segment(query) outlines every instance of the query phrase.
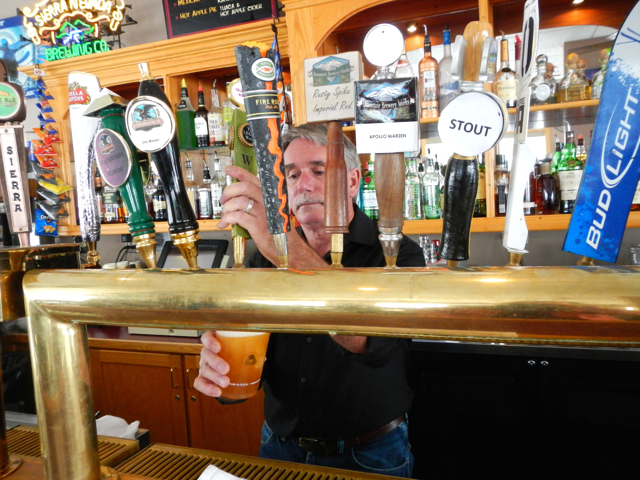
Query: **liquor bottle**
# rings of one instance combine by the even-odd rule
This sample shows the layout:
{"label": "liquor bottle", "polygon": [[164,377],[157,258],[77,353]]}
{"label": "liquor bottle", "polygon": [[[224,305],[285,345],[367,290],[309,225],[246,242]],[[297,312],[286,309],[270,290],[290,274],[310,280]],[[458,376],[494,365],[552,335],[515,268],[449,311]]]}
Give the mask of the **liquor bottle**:
{"label": "liquor bottle", "polygon": [[536,58],[537,68],[537,75],[532,80],[530,85],[531,87],[531,105],[540,105],[552,103],[555,103],[552,96],[552,89],[545,75],[547,70],[546,69],[548,60],[546,55],[540,55]]}
{"label": "liquor bottle", "polygon": [[425,219],[437,219],[441,218],[440,201],[440,195],[439,176],[435,169],[433,159],[431,158],[427,158],[426,170],[422,180],[423,192],[423,211]]}
{"label": "liquor bottle", "polygon": [[498,154],[496,157],[496,164],[494,173],[495,195],[495,216],[505,216],[506,212],[508,195],[509,173],[508,164],[504,155]]}
{"label": "liquor bottle", "polygon": [[573,212],[573,209],[582,177],[584,165],[576,157],[576,146],[574,142],[574,133],[571,131],[567,131],[567,141],[562,151],[562,157],[557,168],[557,174],[560,192],[559,213],[567,214]]}
{"label": "liquor bottle", "polygon": [[198,190],[198,201],[200,212],[200,219],[213,219],[213,207],[211,197],[211,186],[212,180],[209,167],[205,159],[203,157],[203,175],[202,184]]}
{"label": "liquor bottle", "polygon": [[494,93],[500,97],[504,102],[507,108],[514,108],[516,104],[518,86],[518,82],[516,72],[509,67],[509,59],[508,42],[504,34],[501,41],[501,66],[494,80],[493,87]]}
{"label": "liquor bottle", "polygon": [[208,147],[210,142],[208,124],[208,112],[205,105],[204,92],[200,85],[198,88],[198,108],[194,115],[195,132],[197,144],[198,147]]}
{"label": "liquor bottle", "polygon": [[484,161],[484,154],[479,157],[480,159],[478,166],[478,188],[475,202],[474,207],[474,217],[487,217],[486,202],[486,169]]}
{"label": "liquor bottle", "polygon": [[211,108],[208,114],[208,122],[210,146],[221,146],[225,145],[225,133],[223,115],[223,109],[220,107],[218,91],[215,86],[216,82],[214,81],[211,91],[211,101],[212,103]]}
{"label": "liquor bottle", "polygon": [[230,82],[226,82],[227,87],[226,92],[227,95],[222,105],[223,112],[224,132],[224,139],[225,145],[228,145],[229,139],[229,128],[231,124],[233,117],[233,110],[237,107],[230,101],[230,92],[229,88]]}
{"label": "liquor bottle", "polygon": [[104,223],[104,213],[103,190],[103,184],[99,168],[95,167],[94,185],[95,195],[97,203],[98,210],[100,218],[100,223]]}
{"label": "liquor bottle", "polygon": [[405,190],[403,206],[403,218],[406,220],[420,220],[422,217],[422,210],[421,187],[415,157],[407,157],[407,168],[405,178]]}
{"label": "liquor bottle", "polygon": [[439,108],[441,112],[460,92],[459,77],[452,75],[452,60],[450,36],[450,31],[447,23],[443,32],[444,55],[439,64]]}
{"label": "liquor bottle", "polygon": [[537,214],[542,215],[555,214],[558,209],[558,204],[557,191],[558,189],[556,176],[551,173],[551,160],[546,160],[539,164],[540,175],[536,179],[537,199],[536,203],[537,209]]}
{"label": "liquor bottle", "polygon": [[552,62],[547,62],[546,67],[546,71],[543,77],[550,87],[551,93],[550,91],[549,103],[558,103],[557,93],[557,89],[558,85],[556,80],[554,76],[554,70],[555,68]]}
{"label": "liquor bottle", "polygon": [[157,189],[153,195],[153,206],[155,214],[154,219],[157,221],[167,221],[167,210],[166,197],[163,186],[161,181],[158,180]]}
{"label": "liquor bottle", "polygon": [[599,61],[601,67],[599,71],[595,74],[592,81],[591,98],[594,99],[600,99],[602,92],[603,84],[607,69],[609,58],[610,53],[610,49],[604,49],[600,52]]}
{"label": "liquor bottle", "polygon": [[558,164],[559,166],[562,156],[562,145],[559,140],[557,136],[556,135],[555,150],[555,151],[552,158],[551,169],[551,173],[554,174],[557,172]]}
{"label": "liquor bottle", "polygon": [[414,72],[408,59],[406,53],[406,51],[403,47],[403,52],[398,60],[395,72],[395,78],[410,78],[415,76]]}
{"label": "liquor bottle", "polygon": [[582,78],[577,71],[579,58],[577,54],[573,53],[568,55],[566,64],[567,68],[567,73],[558,86],[558,101],[559,103],[574,101],[579,101],[588,99],[587,95],[588,81]]}
{"label": "liquor bottle", "polygon": [[419,63],[419,93],[421,104],[421,118],[437,118],[439,115],[439,96],[438,73],[438,62],[432,57],[431,50],[431,39],[427,32],[427,27],[424,26],[425,31],[424,40],[424,57]]}
{"label": "liquor bottle", "polygon": [[372,154],[367,165],[367,169],[363,176],[363,211],[367,216],[373,220],[379,220],[379,212],[375,188],[374,165],[374,159]]}
{"label": "liquor bottle", "polygon": [[198,202],[199,192],[198,194],[199,185],[195,181],[192,165],[192,163],[187,155],[186,158],[186,162],[185,166],[186,170],[185,175],[185,186],[187,195],[197,219],[199,217],[199,213]]}
{"label": "liquor bottle", "polygon": [[108,224],[119,223],[124,223],[124,214],[121,196],[118,188],[109,186],[108,184],[103,187],[104,217],[104,223]]}
{"label": "liquor bottle", "polygon": [[580,59],[577,65],[576,72],[585,85],[585,100],[591,100],[591,83],[586,77],[585,72],[586,68],[586,64],[584,60]]}
{"label": "liquor bottle", "polygon": [[212,206],[213,218],[217,219],[221,218],[222,210],[222,205],[220,202],[221,197],[226,186],[227,185],[225,177],[222,173],[219,159],[216,152],[214,152],[214,173],[210,185]]}
{"label": "liquor bottle", "polygon": [[195,119],[195,110],[192,105],[188,96],[188,92],[185,79],[183,77],[181,85],[181,97],[179,105],[176,112],[178,135],[180,149],[187,149],[196,148],[196,139],[194,117]]}
{"label": "liquor bottle", "polygon": [[586,149],[584,145],[584,140],[581,134],[578,138],[578,143],[576,149],[576,158],[584,165],[586,161],[587,157],[587,153]]}
{"label": "liquor bottle", "polygon": [[532,170],[529,175],[529,180],[525,186],[523,206],[524,211],[524,215],[536,215],[536,181],[534,173],[534,170]]}

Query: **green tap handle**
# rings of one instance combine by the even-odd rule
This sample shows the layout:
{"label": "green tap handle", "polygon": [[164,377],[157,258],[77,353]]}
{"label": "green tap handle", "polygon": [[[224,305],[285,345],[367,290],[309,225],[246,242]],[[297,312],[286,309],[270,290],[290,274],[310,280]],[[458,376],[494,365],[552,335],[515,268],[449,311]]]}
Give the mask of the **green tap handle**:
{"label": "green tap handle", "polygon": [[101,126],[112,130],[123,136],[127,143],[132,153],[132,164],[131,173],[125,184],[120,187],[120,192],[127,209],[130,214],[128,222],[130,232],[133,238],[142,235],[155,233],[155,227],[152,219],[147,210],[142,181],[142,176],[135,148],[127,132],[124,117],[125,108],[118,106],[111,107],[98,112],[102,120]]}

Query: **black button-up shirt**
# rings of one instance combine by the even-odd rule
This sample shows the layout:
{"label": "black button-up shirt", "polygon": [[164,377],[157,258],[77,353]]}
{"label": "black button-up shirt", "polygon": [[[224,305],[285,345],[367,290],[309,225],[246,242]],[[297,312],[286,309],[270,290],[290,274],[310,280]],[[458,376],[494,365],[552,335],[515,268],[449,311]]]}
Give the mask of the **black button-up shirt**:
{"label": "black button-up shirt", "polygon": [[[352,354],[326,335],[271,334],[263,376],[263,384],[265,391],[265,417],[270,428],[278,435],[286,437],[303,437],[333,439],[350,439],[375,431],[408,411],[414,395],[407,383],[406,373],[409,359],[409,340],[383,337],[368,337],[365,354]],[[377,225],[354,205],[355,215],[344,238],[344,250],[342,262],[345,267],[384,267],[385,261],[379,239]],[[426,265],[421,249],[415,242],[405,236],[402,241],[397,262],[400,267],[418,267]],[[250,268],[267,268],[275,267],[258,252],[247,262]],[[330,252],[323,258],[330,264]]]}

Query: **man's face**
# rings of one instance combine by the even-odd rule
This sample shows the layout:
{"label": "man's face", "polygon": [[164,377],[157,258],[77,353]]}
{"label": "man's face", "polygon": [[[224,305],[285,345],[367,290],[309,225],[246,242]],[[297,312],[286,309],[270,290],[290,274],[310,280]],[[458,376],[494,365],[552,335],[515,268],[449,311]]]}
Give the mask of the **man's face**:
{"label": "man's face", "polygon": [[326,160],[326,147],[316,145],[312,142],[298,137],[289,145],[284,155],[285,171],[289,196],[290,207],[298,220],[303,226],[322,225],[324,221],[324,172]]}

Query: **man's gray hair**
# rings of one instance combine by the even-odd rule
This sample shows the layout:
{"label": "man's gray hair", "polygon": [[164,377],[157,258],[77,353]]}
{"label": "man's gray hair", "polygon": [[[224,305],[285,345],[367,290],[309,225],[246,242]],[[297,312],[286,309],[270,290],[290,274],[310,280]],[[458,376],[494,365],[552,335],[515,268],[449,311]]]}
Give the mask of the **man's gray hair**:
{"label": "man's gray hair", "polygon": [[[326,124],[304,124],[294,127],[290,127],[283,137],[282,142],[283,153],[293,141],[299,138],[310,141],[318,146],[327,146],[327,129]],[[355,145],[343,134],[344,144],[344,152],[345,162],[348,170],[357,169],[361,172],[361,164],[357,154]]]}

